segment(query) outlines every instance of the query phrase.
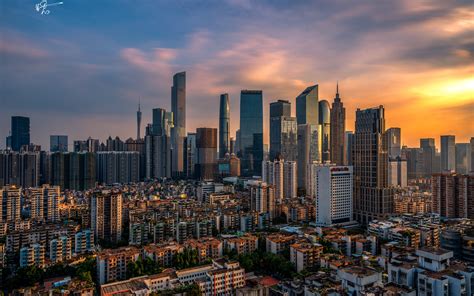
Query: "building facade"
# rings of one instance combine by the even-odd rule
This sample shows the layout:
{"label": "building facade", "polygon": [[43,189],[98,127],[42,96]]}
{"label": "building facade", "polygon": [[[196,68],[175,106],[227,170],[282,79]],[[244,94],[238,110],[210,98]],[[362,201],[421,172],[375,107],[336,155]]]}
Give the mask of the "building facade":
{"label": "building facade", "polygon": [[331,146],[330,150],[331,154],[331,159],[332,163],[339,165],[345,165],[345,153],[344,149],[345,133],[345,121],[346,111],[340,98],[337,84],[336,95],[332,104],[330,119],[330,140]]}
{"label": "building facade", "polygon": [[354,195],[354,217],[359,223],[366,224],[374,219],[382,219],[389,216],[394,211],[393,194],[393,190],[388,185],[388,149],[386,141],[384,141],[385,121],[384,109],[382,105],[380,107],[356,111],[356,118],[353,149]]}

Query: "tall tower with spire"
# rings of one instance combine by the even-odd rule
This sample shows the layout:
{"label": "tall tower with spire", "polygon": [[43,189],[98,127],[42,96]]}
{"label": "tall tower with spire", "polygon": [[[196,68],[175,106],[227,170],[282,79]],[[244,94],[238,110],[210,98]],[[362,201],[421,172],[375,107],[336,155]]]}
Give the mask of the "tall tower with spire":
{"label": "tall tower with spire", "polygon": [[336,94],[334,100],[332,104],[330,120],[331,121],[330,130],[331,128],[330,136],[331,138],[330,143],[331,147],[330,151],[331,155],[331,161],[339,165],[343,165],[347,162],[344,158],[345,154],[344,144],[345,124],[345,109],[339,95],[338,83],[337,82],[336,90]]}
{"label": "tall tower with spire", "polygon": [[142,114],[140,106],[140,99],[139,101],[137,113],[137,140],[141,138],[141,122]]}

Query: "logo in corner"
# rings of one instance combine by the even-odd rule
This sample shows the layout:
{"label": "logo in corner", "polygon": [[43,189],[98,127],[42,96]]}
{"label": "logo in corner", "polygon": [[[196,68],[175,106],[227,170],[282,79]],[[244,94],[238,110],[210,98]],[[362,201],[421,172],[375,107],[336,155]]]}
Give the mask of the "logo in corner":
{"label": "logo in corner", "polygon": [[42,15],[46,15],[50,14],[50,9],[49,11],[48,7],[61,5],[64,3],[62,2],[57,2],[49,4],[47,0],[41,0],[41,2],[36,4],[34,9]]}

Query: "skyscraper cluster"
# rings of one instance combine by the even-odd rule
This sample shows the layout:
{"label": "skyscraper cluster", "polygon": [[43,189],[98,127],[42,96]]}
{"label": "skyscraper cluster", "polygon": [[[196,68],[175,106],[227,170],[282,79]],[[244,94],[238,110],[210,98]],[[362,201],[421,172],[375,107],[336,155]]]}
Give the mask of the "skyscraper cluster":
{"label": "skyscraper cluster", "polygon": [[7,139],[7,149],[0,152],[0,186],[11,184],[24,187],[37,187],[47,183],[64,189],[85,190],[100,184],[128,183],[160,178],[188,178],[208,181],[228,177],[261,178],[266,186],[271,186],[272,205],[297,196],[311,196],[318,198],[317,191],[330,188],[319,189],[317,179],[320,174],[329,170],[330,179],[337,176],[331,172],[336,168],[349,166],[352,180],[353,218],[364,224],[374,219],[385,218],[394,211],[393,196],[395,188],[404,188],[414,181],[428,178],[437,173],[454,171],[458,174],[467,175],[474,168],[474,138],[468,143],[456,143],[454,135],[441,135],[439,152],[432,137],[420,139],[420,147],[403,146],[401,129],[397,127],[385,128],[385,110],[383,106],[356,111],[355,131],[346,131],[346,112],[337,83],[334,101],[320,100],[318,84],[308,86],[295,98],[296,114],[292,115],[292,102],[287,99],[277,99],[269,104],[269,148],[265,145],[263,90],[240,90],[240,124],[234,138],[231,134],[230,97],[226,92],[219,96],[218,129],[210,127],[198,127],[195,132],[186,132],[186,72],[179,72],[173,76],[171,88],[171,112],[159,107],[152,109],[152,122],[146,126],[143,138],[141,134],[142,112],[140,102],[136,114],[137,128],[136,139],[130,138],[124,141],[117,137],[110,137],[102,144],[98,139],[74,140],[69,152],[68,135],[50,135],[50,152],[41,151],[41,147],[30,143],[30,118],[13,115],[11,123],[11,132]]}

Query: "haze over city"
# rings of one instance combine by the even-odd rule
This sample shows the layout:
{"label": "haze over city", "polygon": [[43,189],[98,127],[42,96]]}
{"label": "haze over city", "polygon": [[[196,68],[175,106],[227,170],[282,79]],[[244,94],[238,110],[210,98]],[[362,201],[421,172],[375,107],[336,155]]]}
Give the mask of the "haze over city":
{"label": "haze over city", "polygon": [[[99,1],[66,0],[63,5],[52,8],[49,15],[38,14],[34,8],[35,1],[3,1],[0,5],[0,53],[1,59],[0,82],[0,135],[6,136],[10,131],[10,116],[19,115],[31,117],[31,141],[47,148],[50,134],[68,134],[71,140],[90,137],[102,139],[117,135],[124,139],[135,135],[136,125],[135,112],[140,98],[144,124],[151,122],[151,109],[158,107],[170,109],[170,89],[173,73],[187,71],[187,131],[203,126],[218,127],[219,94],[228,92],[230,99],[232,137],[239,126],[239,95],[241,89],[263,89],[266,141],[268,144],[268,102],[286,98],[294,103],[297,95],[308,85],[319,84],[320,98],[332,101],[338,80],[342,99],[347,109],[347,130],[353,130],[356,109],[385,105],[387,125],[401,127],[403,144],[417,145],[420,137],[432,137],[439,141],[439,134],[455,134],[458,142],[466,142],[473,133],[474,81],[472,74],[474,34],[472,1],[382,1],[374,5],[369,1],[357,1],[357,6],[345,1],[255,1],[245,0],[209,1]],[[6,147],[3,139],[0,148]]]}

